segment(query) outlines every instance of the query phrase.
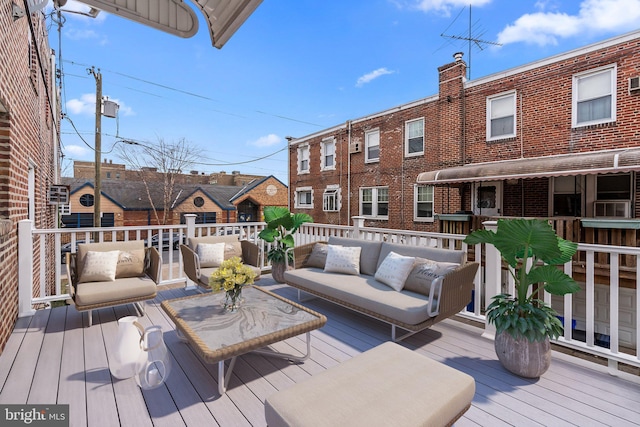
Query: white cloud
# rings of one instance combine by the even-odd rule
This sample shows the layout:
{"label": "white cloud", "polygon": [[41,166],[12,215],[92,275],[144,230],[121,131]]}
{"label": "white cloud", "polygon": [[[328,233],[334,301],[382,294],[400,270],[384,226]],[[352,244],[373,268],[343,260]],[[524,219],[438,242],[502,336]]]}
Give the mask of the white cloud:
{"label": "white cloud", "polygon": [[72,99],[66,102],[66,107],[71,113],[76,114],[95,115],[95,94],[84,94],[78,99]]}
{"label": "white cloud", "polygon": [[358,78],[356,83],[356,87],[361,87],[366,84],[384,75],[395,73],[387,69],[383,67],[384,68],[379,68],[362,76]]}
{"label": "white cloud", "polygon": [[89,154],[90,154],[90,150],[86,147],[77,145],[67,145],[69,146],[65,146],[65,154],[69,157],[77,158],[81,158]]}
{"label": "white cloud", "polygon": [[[67,109],[70,113],[92,116],[95,116],[95,94],[88,94],[83,94],[79,99],[75,98],[70,100],[65,104]],[[131,107],[127,106],[124,102],[114,98],[109,98],[110,101],[116,102],[119,106],[118,111],[118,115],[129,116],[135,115],[135,113]]]}
{"label": "white cloud", "polygon": [[453,10],[469,6],[476,7],[485,5],[492,2],[494,0],[413,0],[403,2],[407,7],[420,10],[424,12],[436,12],[449,17],[453,8]]}
{"label": "white cloud", "polygon": [[[523,42],[541,45],[558,44],[558,38],[565,38],[585,33],[630,30],[637,28],[640,17],[640,0],[582,0],[578,15],[569,15],[565,13],[542,11],[522,16],[498,34],[498,42],[504,44],[519,42]],[[536,6],[544,9],[544,3],[538,2]]]}
{"label": "white cloud", "polygon": [[276,145],[282,143],[282,138],[274,134],[270,134],[268,135],[259,137],[258,139],[249,143],[249,145],[260,147],[268,147]]}

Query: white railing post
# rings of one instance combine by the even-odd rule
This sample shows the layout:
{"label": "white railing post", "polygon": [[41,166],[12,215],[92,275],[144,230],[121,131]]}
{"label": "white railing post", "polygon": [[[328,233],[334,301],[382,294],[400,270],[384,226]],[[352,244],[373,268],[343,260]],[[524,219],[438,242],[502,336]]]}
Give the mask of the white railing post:
{"label": "white railing post", "polygon": [[30,220],[21,220],[18,224],[18,278],[19,298],[18,317],[32,316],[35,312],[32,305],[33,289],[32,285],[33,281],[33,241],[32,230],[33,222]]}
{"label": "white railing post", "polygon": [[[485,248],[485,308],[491,303],[494,296],[501,293],[501,271],[502,265],[500,253],[494,246],[486,243]],[[495,339],[495,326],[485,320],[485,329],[483,336],[491,339]],[[490,231],[496,232],[497,228],[497,221],[485,221],[483,224],[485,228]]]}
{"label": "white railing post", "polygon": [[353,225],[353,233],[352,238],[356,238],[358,239],[362,238],[362,229],[366,226],[364,225],[365,217],[359,216],[354,216],[352,217]]}
{"label": "white railing post", "polygon": [[[186,233],[186,237],[185,243],[187,244],[189,243],[189,239],[195,237],[195,223],[197,215],[195,214],[186,214],[184,215],[187,228]],[[190,290],[197,289],[197,285],[187,277],[185,277],[185,289]]]}

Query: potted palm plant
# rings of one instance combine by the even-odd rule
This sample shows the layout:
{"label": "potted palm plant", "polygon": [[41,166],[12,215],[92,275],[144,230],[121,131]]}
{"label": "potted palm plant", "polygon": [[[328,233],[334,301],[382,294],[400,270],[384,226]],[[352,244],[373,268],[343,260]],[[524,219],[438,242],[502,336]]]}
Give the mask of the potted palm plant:
{"label": "potted palm plant", "polygon": [[313,222],[313,218],[309,215],[304,213],[291,213],[287,207],[268,206],[264,208],[264,219],[266,223],[266,227],[258,235],[259,238],[272,245],[267,254],[267,259],[271,262],[272,270],[272,276],[278,283],[284,283],[284,272],[286,269],[287,261],[292,261],[293,255],[292,251],[286,251],[295,246],[294,234],[302,224],[309,222]]}
{"label": "potted palm plant", "polygon": [[547,221],[534,219],[498,219],[497,224],[497,231],[483,230],[476,230],[464,239],[467,244],[489,243],[495,246],[504,261],[508,264],[515,283],[515,296],[506,293],[494,296],[493,301],[487,308],[487,320],[496,326],[495,348],[498,358],[505,368],[518,375],[530,378],[537,378],[547,370],[551,361],[550,339],[555,339],[563,334],[563,326],[555,311],[542,300],[543,289],[554,295],[563,295],[576,292],[580,289],[574,279],[563,272],[558,266],[570,261],[577,250],[577,244],[563,239],[557,235]]}

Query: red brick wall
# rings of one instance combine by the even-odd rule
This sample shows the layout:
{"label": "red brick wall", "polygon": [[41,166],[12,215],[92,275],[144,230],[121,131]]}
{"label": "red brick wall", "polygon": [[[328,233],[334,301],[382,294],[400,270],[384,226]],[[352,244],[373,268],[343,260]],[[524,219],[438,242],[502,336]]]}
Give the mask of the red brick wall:
{"label": "red brick wall", "polygon": [[[389,220],[367,220],[366,225],[415,230],[437,230],[437,223],[413,222],[413,187],[418,173],[467,164],[640,146],[640,112],[638,105],[640,93],[628,93],[628,77],[640,75],[640,38],[610,46],[603,43],[598,50],[582,49],[571,56],[559,57],[521,67],[517,73],[506,72],[462,84],[466,71],[464,62],[458,60],[438,68],[439,95],[390,109],[382,113],[352,120],[350,131],[348,124],[293,141],[290,145],[290,202],[293,207],[295,187],[314,187],[314,209],[304,209],[318,222],[337,224],[350,224],[350,217],[358,214],[359,188],[365,186],[388,186],[390,198]],[[617,66],[617,117],[614,123],[573,128],[571,121],[573,75],[612,64]],[[548,178],[503,183],[503,215],[545,217],[550,215]],[[487,97],[516,90],[516,137],[495,141],[486,141],[486,107]],[[437,187],[435,194],[435,213],[448,213],[471,209],[472,186],[468,184]],[[403,156],[404,122],[419,117],[425,118],[425,152],[423,156],[407,158]],[[364,164],[364,152],[349,155],[348,141],[359,142],[363,147],[365,130],[380,129],[380,163]],[[337,167],[335,171],[320,172],[320,142],[331,135],[337,140]],[[342,192],[342,210],[338,213],[322,212],[322,193],[328,184],[339,184]],[[310,144],[310,174],[297,175],[297,149],[300,144]],[[347,205],[349,183],[351,205]],[[634,211],[640,213],[637,203]]]}
{"label": "red brick wall", "polygon": [[[35,228],[52,228],[55,209],[47,204],[47,190],[54,181],[52,129],[53,123],[49,102],[56,102],[46,95],[51,89],[49,79],[52,72],[50,68],[50,54],[44,22],[40,13],[31,15],[36,35],[35,41],[30,36],[29,21],[26,17],[13,21],[10,2],[3,2],[0,6],[0,101],[9,112],[0,114],[0,220],[7,225],[7,232],[0,235],[0,321],[0,352],[3,349],[17,317],[18,297],[18,258],[17,227],[18,221],[28,218],[28,180],[30,164],[35,167]],[[32,48],[38,46],[46,81],[43,81],[40,66],[34,49],[30,49],[30,40]],[[53,269],[44,274],[48,285],[53,285]],[[46,243],[51,249],[46,252],[54,256],[52,241]],[[39,275],[34,278],[34,290],[38,287]],[[51,105],[56,112],[57,105]],[[40,245],[38,238],[34,245]],[[53,261],[45,264],[53,266]]]}

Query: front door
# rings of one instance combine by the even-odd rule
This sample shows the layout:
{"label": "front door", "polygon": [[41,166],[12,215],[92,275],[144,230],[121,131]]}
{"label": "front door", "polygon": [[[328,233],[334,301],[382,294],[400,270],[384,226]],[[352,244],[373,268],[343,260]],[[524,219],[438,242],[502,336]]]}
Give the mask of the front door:
{"label": "front door", "polygon": [[502,181],[487,181],[485,182],[474,183],[473,211],[475,215],[492,216],[500,216],[502,211],[501,201],[502,197]]}

